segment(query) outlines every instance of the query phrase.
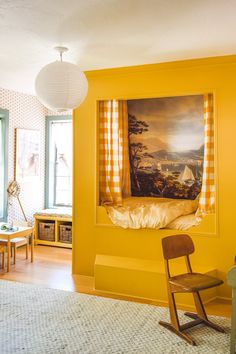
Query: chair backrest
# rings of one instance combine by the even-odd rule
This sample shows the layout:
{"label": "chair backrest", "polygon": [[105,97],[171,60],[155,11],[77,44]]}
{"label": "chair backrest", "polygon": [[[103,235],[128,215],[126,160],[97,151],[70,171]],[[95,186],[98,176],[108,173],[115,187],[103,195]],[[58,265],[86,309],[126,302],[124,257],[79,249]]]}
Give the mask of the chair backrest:
{"label": "chair backrest", "polygon": [[183,234],[179,234],[181,235],[175,235],[166,237],[162,239],[162,245],[164,258],[167,260],[189,255],[193,253],[194,251],[194,245],[192,240],[189,235]]}

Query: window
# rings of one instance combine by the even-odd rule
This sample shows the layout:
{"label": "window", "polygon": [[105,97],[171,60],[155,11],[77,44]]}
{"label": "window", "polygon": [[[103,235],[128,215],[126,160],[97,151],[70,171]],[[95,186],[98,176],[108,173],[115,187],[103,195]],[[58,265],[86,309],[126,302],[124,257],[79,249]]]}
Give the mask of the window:
{"label": "window", "polygon": [[6,221],[7,215],[7,171],[8,167],[7,163],[7,159],[8,137],[8,112],[9,111],[0,109],[0,221]]}
{"label": "window", "polygon": [[61,116],[59,117],[47,117],[46,132],[46,203],[46,207],[50,208],[57,207],[72,207],[72,120],[71,116]]}

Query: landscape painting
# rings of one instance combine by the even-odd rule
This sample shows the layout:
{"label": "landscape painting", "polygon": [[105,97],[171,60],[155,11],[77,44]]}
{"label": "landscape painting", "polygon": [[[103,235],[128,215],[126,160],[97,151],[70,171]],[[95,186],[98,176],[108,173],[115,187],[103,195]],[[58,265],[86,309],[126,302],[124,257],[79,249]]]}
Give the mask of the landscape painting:
{"label": "landscape painting", "polygon": [[129,146],[129,152],[132,196],[184,199],[195,199],[200,193],[202,184],[204,151],[204,99],[203,95],[185,96],[148,99],[128,100]]}

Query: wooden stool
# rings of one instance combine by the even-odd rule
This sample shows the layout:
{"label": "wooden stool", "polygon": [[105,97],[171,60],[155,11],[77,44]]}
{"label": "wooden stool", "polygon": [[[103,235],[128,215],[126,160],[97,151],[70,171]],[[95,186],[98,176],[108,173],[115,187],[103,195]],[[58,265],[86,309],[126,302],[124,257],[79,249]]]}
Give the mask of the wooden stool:
{"label": "wooden stool", "polygon": [[[223,281],[219,279],[206,275],[198,273],[193,273],[190,262],[189,255],[194,252],[194,245],[191,238],[187,235],[173,235],[162,239],[162,245],[165,264],[168,298],[171,323],[160,321],[159,324],[170,330],[191,344],[196,346],[196,343],[189,334],[183,332],[186,330],[200,324],[204,324],[220,332],[225,332],[224,329],[208,320],[199,292],[199,291],[222,285]],[[193,319],[193,321],[180,326],[174,295],[176,293],[192,293],[197,313],[186,312],[185,315]],[[188,273],[183,274],[171,277],[169,266],[169,260],[180,257],[184,256]]]}

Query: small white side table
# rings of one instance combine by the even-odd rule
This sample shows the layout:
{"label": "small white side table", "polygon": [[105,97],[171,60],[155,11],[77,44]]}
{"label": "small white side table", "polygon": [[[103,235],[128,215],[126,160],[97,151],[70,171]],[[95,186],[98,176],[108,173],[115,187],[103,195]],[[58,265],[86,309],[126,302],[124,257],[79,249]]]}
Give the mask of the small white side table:
{"label": "small white side table", "polygon": [[[18,227],[17,231],[6,231],[0,230],[0,238],[6,240],[8,248],[7,263],[7,270],[9,273],[10,269],[10,257],[11,239],[13,239],[19,237],[27,237],[31,238],[31,262],[33,262],[34,251],[34,247],[33,228],[31,227]],[[2,223],[0,223],[0,225],[1,227]]]}

